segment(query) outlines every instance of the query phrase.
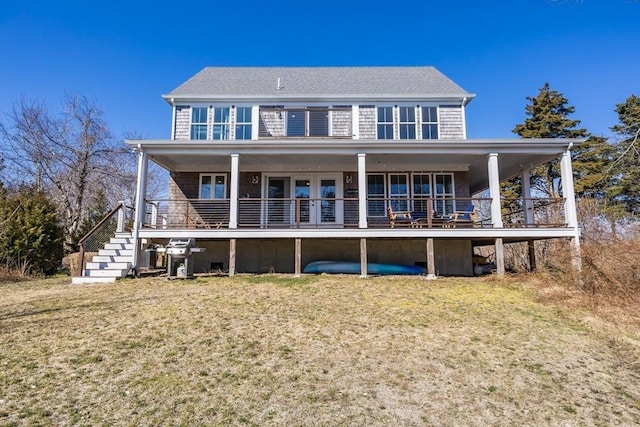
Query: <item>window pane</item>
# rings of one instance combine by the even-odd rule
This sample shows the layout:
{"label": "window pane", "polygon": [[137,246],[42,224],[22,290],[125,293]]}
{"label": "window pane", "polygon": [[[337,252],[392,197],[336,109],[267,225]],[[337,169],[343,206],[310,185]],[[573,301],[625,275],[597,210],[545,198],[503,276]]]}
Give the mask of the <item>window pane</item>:
{"label": "window pane", "polygon": [[316,110],[312,110],[308,111],[309,119],[309,136],[328,136],[328,128],[329,130],[328,119],[329,114],[327,108]]}
{"label": "window pane", "polygon": [[251,123],[251,107],[238,107],[236,110],[236,121],[239,123]]}
{"label": "window pane", "polygon": [[228,139],[229,128],[228,125],[214,125],[213,128],[213,139],[216,140],[224,140]]}
{"label": "window pane", "polygon": [[378,107],[378,122],[382,122],[393,123],[392,107]]}
{"label": "window pane", "polygon": [[215,199],[223,199],[226,197],[225,190],[225,176],[221,175],[215,177]]}
{"label": "window pane", "polygon": [[400,121],[403,122],[415,122],[415,108],[413,107],[400,107]]}
{"label": "window pane", "polygon": [[412,125],[402,124],[400,126],[400,139],[415,139],[416,137],[415,125],[411,124]]}
{"label": "window pane", "polygon": [[287,136],[305,136],[305,110],[288,110],[287,113]]}
{"label": "window pane", "polygon": [[384,198],[385,194],[384,175],[381,174],[377,175],[367,175],[367,198],[368,196],[367,212],[369,216],[384,216],[386,215]]}
{"label": "window pane", "polygon": [[393,139],[393,125],[378,124],[377,128],[378,138],[379,139]]}
{"label": "window pane", "polygon": [[214,111],[214,123],[228,123],[229,121],[229,111],[230,111],[229,107],[216,107]]}
{"label": "window pane", "polygon": [[236,128],[236,140],[247,140],[251,139],[251,125],[237,125]]}
{"label": "window pane", "polygon": [[210,199],[211,197],[211,183],[212,177],[209,175],[202,175],[201,178],[200,194],[200,198],[205,199]]}

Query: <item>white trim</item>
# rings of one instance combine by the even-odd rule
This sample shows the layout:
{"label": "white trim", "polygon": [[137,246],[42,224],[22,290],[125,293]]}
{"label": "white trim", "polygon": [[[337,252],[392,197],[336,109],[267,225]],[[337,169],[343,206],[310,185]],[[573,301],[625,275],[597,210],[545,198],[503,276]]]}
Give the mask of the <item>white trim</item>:
{"label": "white trim", "polygon": [[236,229],[238,226],[237,220],[238,216],[238,208],[239,200],[238,202],[239,188],[239,154],[231,154],[230,158],[231,160],[230,199],[230,203],[229,226],[230,229]]}
{"label": "white trim", "polygon": [[[204,172],[199,174],[198,191],[199,199],[204,200],[222,200],[226,199],[227,191],[227,173],[223,172]],[[209,198],[204,198],[202,195],[202,177],[207,176],[211,177],[211,194]],[[224,195],[222,199],[216,198],[215,193],[216,177],[220,177],[219,176],[223,177],[224,183]]]}
{"label": "white trim", "polygon": [[252,123],[252,140],[258,140],[259,138],[259,132],[260,114],[259,116],[260,107],[258,104],[254,104],[253,106],[252,104],[252,119],[251,117]]}
{"label": "white trim", "polygon": [[352,139],[356,140],[360,138],[359,121],[359,105],[354,104],[353,106],[352,104]]}
{"label": "white trim", "polygon": [[466,112],[467,98],[465,97],[461,105],[462,122],[463,128],[463,139],[467,139],[467,131],[466,116]]}
{"label": "white trim", "polygon": [[367,185],[366,162],[366,153],[357,153],[358,161],[358,197],[359,215],[358,228],[367,228]]}
{"label": "white trim", "polygon": [[172,107],[172,115],[171,134],[171,140],[175,140],[176,130],[176,121],[177,109],[175,104],[173,104]]}

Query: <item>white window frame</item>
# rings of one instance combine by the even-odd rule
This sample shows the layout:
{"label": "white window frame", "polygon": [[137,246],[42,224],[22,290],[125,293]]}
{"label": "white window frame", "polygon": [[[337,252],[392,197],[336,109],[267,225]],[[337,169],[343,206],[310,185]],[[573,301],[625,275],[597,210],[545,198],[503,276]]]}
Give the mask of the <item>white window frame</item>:
{"label": "white window frame", "polygon": [[[388,187],[387,191],[389,196],[389,204],[394,211],[409,211],[409,197],[411,189],[410,187],[409,174],[407,173],[388,173]],[[405,192],[401,193],[395,192],[393,186],[394,177],[404,177]]]}
{"label": "white window frame", "polygon": [[[241,105],[239,106],[235,106],[234,110],[235,116],[235,127],[234,138],[237,140],[251,140],[253,133],[253,107],[248,105]],[[239,133],[238,129],[241,125],[244,129],[248,127],[248,138],[238,138]],[[240,121],[238,112],[241,108],[244,111],[248,111],[248,115],[245,113],[244,121]],[[247,137],[247,132],[245,129],[243,133]],[[248,121],[246,121],[248,117]]]}
{"label": "white window frame", "polygon": [[[404,140],[408,140],[417,139],[417,126],[418,124],[416,107],[412,105],[410,106],[405,105],[401,105],[396,108],[398,108],[399,132],[399,139]],[[402,115],[403,109],[409,111],[413,111],[413,121],[402,121]],[[403,138],[402,131],[404,127],[413,127],[413,138]]]}
{"label": "white window frame", "polygon": [[[206,140],[208,135],[208,123],[209,107],[200,105],[191,106],[190,117],[190,121],[189,136],[191,140]],[[196,122],[194,120],[194,115],[196,109],[205,111],[204,121],[200,121]],[[199,130],[204,125],[204,138],[194,138],[194,126],[198,126]],[[202,117],[199,119],[202,120]]]}
{"label": "white window frame", "polygon": [[[232,110],[231,106],[223,105],[217,105],[213,106],[212,117],[212,140],[229,140],[231,136],[230,134],[231,130],[231,118]],[[216,116],[217,112],[225,109],[227,110],[227,121],[216,121]],[[226,130],[220,133],[220,137],[216,138],[215,134],[216,126],[220,126]]]}
{"label": "white window frame", "polygon": [[[395,132],[394,107],[390,105],[376,105],[376,139],[380,139],[389,140],[395,139]],[[387,126],[391,125],[391,138],[380,138],[379,127],[380,125]],[[381,108],[389,108],[391,112],[390,122],[388,117],[385,117],[386,121],[380,121],[380,117],[379,112]]]}
{"label": "white window frame", "polygon": [[[420,125],[419,123],[421,133],[421,137],[425,140],[429,140],[440,139],[440,125],[439,106],[435,105],[421,105],[420,108]],[[436,131],[437,133],[436,138],[432,138],[426,137],[424,130],[425,125],[431,126],[435,124],[436,126]],[[436,121],[429,121],[425,120],[424,110],[430,108],[435,109],[435,116]]]}
{"label": "white window frame", "polygon": [[[227,199],[227,175],[224,173],[201,173],[199,179],[199,199],[204,200],[223,200]],[[205,198],[202,193],[203,183],[203,178],[208,176],[211,180],[211,192],[210,197]],[[218,177],[222,177],[223,181],[223,198],[216,197],[216,190],[215,192],[216,182]]]}
{"label": "white window frame", "polygon": [[[448,172],[449,173],[441,172],[433,173],[432,182],[432,191],[436,213],[437,215],[446,216],[455,212],[455,178],[454,173]],[[444,192],[440,193],[438,192],[437,179],[440,176],[451,176],[451,192]],[[448,202],[446,200],[448,199],[452,199]]]}
{"label": "white window frame", "polygon": [[[383,172],[378,173],[367,173],[367,216],[372,218],[377,217],[384,217],[387,215],[386,210],[387,188],[387,174]],[[383,180],[382,184],[383,191],[383,195],[375,194],[371,195],[368,190],[369,184],[369,176],[382,176]],[[381,207],[379,215],[375,214],[378,206]],[[373,197],[377,199],[383,199],[373,201],[369,200],[370,197]],[[374,214],[371,213],[372,209],[370,206],[374,205]]]}

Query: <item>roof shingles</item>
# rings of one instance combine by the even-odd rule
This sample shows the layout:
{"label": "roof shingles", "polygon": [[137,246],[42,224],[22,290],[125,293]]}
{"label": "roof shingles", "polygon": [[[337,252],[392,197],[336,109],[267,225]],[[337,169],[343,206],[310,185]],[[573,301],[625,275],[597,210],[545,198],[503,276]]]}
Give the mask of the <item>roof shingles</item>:
{"label": "roof shingles", "polygon": [[[432,66],[421,67],[207,67],[169,93],[166,97],[213,97],[254,96],[259,97],[334,96],[369,96],[384,95],[413,96],[420,95],[433,97],[444,96],[474,97]],[[278,89],[278,78],[281,85]]]}

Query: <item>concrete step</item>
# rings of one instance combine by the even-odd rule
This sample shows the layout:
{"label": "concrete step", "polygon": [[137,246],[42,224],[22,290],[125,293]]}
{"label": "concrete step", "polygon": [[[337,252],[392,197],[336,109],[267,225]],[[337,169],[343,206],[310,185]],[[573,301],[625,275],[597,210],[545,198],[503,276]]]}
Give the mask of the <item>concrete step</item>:
{"label": "concrete step", "polygon": [[99,262],[94,259],[90,262],[87,262],[85,268],[88,270],[120,270],[127,269],[127,270],[131,268],[131,262]]}
{"label": "concrete step", "polygon": [[83,276],[88,277],[109,277],[120,278],[125,277],[129,271],[129,267],[124,269],[85,269],[83,272]]}
{"label": "concrete step", "polygon": [[132,257],[133,255],[133,249],[101,249],[97,252],[99,256],[128,256]]}
{"label": "concrete step", "polygon": [[80,276],[72,277],[72,284],[77,285],[83,284],[102,283],[114,283],[117,279],[114,277],[98,277]]}
{"label": "concrete step", "polygon": [[125,262],[132,263],[133,261],[133,257],[131,256],[126,255],[122,256],[114,256],[94,255],[91,260],[92,262],[103,263],[109,263],[118,262],[116,263]]}

